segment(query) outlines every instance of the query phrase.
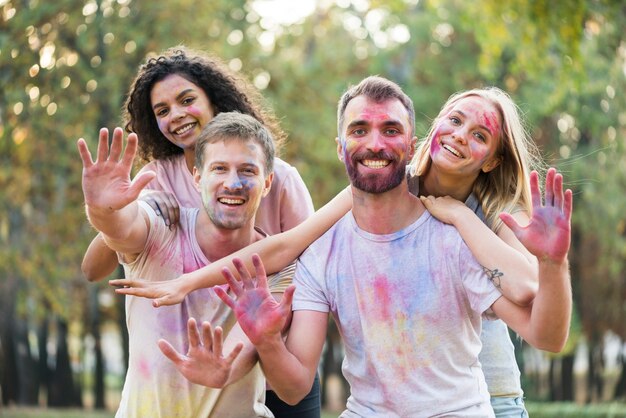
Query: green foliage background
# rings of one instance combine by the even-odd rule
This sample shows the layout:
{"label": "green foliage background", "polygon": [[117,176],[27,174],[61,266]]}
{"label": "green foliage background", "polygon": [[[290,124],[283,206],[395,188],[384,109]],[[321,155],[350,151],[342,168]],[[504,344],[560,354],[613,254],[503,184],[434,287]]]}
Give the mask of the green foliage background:
{"label": "green foliage background", "polygon": [[0,0],[0,312],[11,311],[26,319],[54,315],[79,323],[88,310],[87,289],[79,269],[82,253],[94,234],[84,218],[80,180],[81,166],[74,142],[83,135],[93,146],[99,128],[118,126],[124,96],[140,62],[166,48],[181,44],[213,52],[256,83],[279,117],[290,139],[282,157],[300,169],[318,208],[348,183],[335,154],[335,105],[344,88],[370,74],[380,74],[400,83],[415,102],[417,134],[423,136],[442,103],[455,91],[493,84],[508,91],[525,112],[529,129],[548,162],[565,173],[567,185],[575,191],[574,237],[570,260],[581,335],[594,342],[608,329],[626,338],[626,285],[624,280],[626,185],[625,141],[626,137],[626,5],[621,1],[599,0],[552,2],[545,0],[480,1],[444,0],[356,0],[318,1],[314,13],[289,25],[279,25],[255,11],[254,2],[243,0],[54,0]]}

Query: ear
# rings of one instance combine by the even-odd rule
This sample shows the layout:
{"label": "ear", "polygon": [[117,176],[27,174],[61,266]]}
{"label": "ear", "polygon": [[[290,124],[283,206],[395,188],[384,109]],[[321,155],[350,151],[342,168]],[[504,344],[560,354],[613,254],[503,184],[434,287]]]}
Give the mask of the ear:
{"label": "ear", "polygon": [[262,195],[264,198],[270,192],[273,180],[274,174],[273,172],[266,176],[266,177],[264,181],[264,189]]}
{"label": "ear", "polygon": [[192,176],[193,174],[194,183],[195,187],[198,192],[201,192],[200,185],[201,178],[201,174],[199,170],[198,170],[196,166],[194,166]]}
{"label": "ear", "polygon": [[484,164],[481,170],[485,173],[487,173],[491,171],[500,165],[502,161],[502,156],[498,155],[499,156],[494,156],[494,157]]}
{"label": "ear", "polygon": [[411,140],[409,148],[409,154],[408,158],[409,162],[413,159],[417,145],[418,137],[416,136],[414,136]]}
{"label": "ear", "polygon": [[335,139],[337,146],[337,152],[338,158],[341,162],[345,162],[344,159],[344,153],[343,144],[342,140],[338,137],[335,138]]}

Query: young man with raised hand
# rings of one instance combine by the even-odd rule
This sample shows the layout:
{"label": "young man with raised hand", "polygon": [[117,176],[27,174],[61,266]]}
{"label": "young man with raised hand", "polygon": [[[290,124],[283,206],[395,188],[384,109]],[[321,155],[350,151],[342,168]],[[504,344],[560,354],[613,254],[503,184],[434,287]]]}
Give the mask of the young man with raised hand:
{"label": "young man with raised hand", "polygon": [[[137,135],[129,134],[126,148],[123,152],[123,131],[116,128],[109,148],[107,129],[101,129],[96,161],[92,159],[84,139],[79,139],[78,147],[83,163],[82,183],[88,219],[95,228],[102,233],[108,246],[116,251],[128,277],[149,280],[168,280],[203,266],[263,238],[265,234],[254,227],[255,215],[262,197],[271,189],[274,154],[272,136],[260,122],[250,116],[237,113],[220,113],[203,130],[196,147],[194,179],[202,197],[202,208],[181,208],[180,227],[171,229],[164,224],[149,205],[137,200],[139,193],[154,176],[153,172],[142,173],[131,182],[130,173],[137,146]],[[214,288],[191,292],[181,304],[157,310],[145,299],[127,296],[126,313],[129,332],[130,362],[117,416],[122,417],[231,417],[272,417],[271,413],[264,405],[265,381],[258,365],[256,351],[237,324],[232,311],[216,296]],[[279,297],[291,281],[287,271],[270,279],[270,291]],[[201,335],[192,317],[202,323]]]}

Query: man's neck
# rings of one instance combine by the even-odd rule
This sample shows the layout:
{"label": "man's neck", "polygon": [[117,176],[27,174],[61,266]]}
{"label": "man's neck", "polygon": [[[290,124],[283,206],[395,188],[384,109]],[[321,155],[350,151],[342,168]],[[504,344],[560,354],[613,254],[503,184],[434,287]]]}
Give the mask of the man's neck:
{"label": "man's neck", "polygon": [[417,220],[423,213],[425,209],[419,199],[414,196],[409,192],[407,182],[403,181],[400,185],[393,189],[383,193],[377,194],[368,193],[352,187],[353,205],[352,212],[359,228],[374,234],[390,234],[398,231],[408,226]]}
{"label": "man's neck", "polygon": [[237,229],[228,229],[217,227],[203,210],[200,210],[196,222],[195,230],[197,242],[207,259],[212,262],[229,255],[264,237],[254,227],[254,218],[249,223],[249,224]]}

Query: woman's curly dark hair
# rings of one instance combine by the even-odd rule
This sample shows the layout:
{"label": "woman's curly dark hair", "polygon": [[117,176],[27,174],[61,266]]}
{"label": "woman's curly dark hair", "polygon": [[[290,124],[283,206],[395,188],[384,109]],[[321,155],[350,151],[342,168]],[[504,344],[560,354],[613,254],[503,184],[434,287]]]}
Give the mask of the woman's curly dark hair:
{"label": "woman's curly dark hair", "polygon": [[151,105],[150,94],[154,85],[169,75],[176,74],[199,86],[207,95],[216,113],[236,111],[253,116],[267,127],[275,139],[275,147],[278,151],[286,136],[280,127],[274,113],[263,105],[264,101],[259,92],[253,88],[242,78],[236,75],[218,59],[205,53],[180,46],[165,50],[158,58],[150,58],[139,68],[138,73],[131,86],[125,104],[123,114],[126,132],[135,132],[139,138],[139,156],[146,161],[169,158],[184,153],[182,149],[171,143],[159,130]]}

